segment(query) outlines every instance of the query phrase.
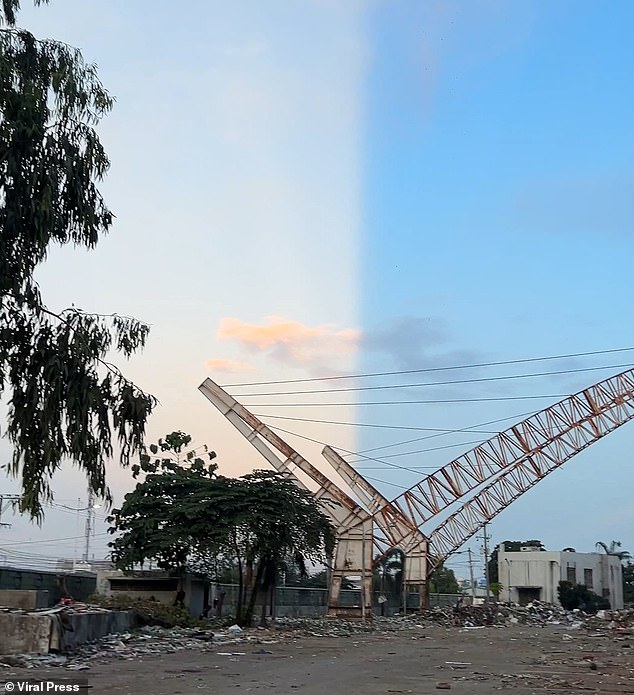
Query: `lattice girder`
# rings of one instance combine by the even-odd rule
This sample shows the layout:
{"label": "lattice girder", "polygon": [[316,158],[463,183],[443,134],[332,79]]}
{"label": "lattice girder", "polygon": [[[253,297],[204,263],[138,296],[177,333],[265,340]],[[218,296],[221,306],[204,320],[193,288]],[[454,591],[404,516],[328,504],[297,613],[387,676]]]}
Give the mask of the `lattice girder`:
{"label": "lattice girder", "polygon": [[[574,412],[583,413],[586,421],[573,423],[572,427],[556,436],[545,446],[520,459],[474,495],[429,534],[434,557],[441,561],[457,549],[483,526],[541,480],[587,447],[634,418],[634,372],[628,371],[580,393],[573,398],[583,398],[591,412],[582,409]],[[606,385],[618,385],[619,391],[608,389]],[[615,404],[608,412],[610,401]]]}
{"label": "lattice girder", "polygon": [[539,466],[534,473],[545,469],[544,457],[554,465],[558,465],[594,441],[630,419],[634,389],[634,370],[629,370],[609,378],[553,405],[498,434],[469,451],[427,477],[391,501],[390,505],[411,518],[417,525],[421,526],[471,492],[497,477],[500,473],[522,461],[528,461]]}

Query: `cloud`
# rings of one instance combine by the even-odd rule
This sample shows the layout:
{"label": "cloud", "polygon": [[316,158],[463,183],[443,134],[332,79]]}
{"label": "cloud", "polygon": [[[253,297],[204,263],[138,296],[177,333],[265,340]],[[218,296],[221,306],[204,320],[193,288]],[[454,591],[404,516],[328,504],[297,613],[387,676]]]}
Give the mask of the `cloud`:
{"label": "cloud", "polygon": [[448,339],[448,333],[443,321],[437,319],[409,316],[402,316],[383,323],[367,332],[362,339],[362,347],[366,350],[384,355],[392,359],[394,364],[403,369],[418,368],[426,361],[426,354],[429,349],[446,343]]}
{"label": "cloud", "polygon": [[234,341],[252,352],[265,353],[286,364],[303,367],[313,367],[327,360],[336,359],[353,354],[357,349],[360,338],[360,331],[350,328],[340,329],[330,324],[325,324],[311,327],[299,322],[275,316],[269,316],[261,324],[247,323],[235,318],[227,317],[221,319],[218,331],[218,339]]}
{"label": "cloud", "polygon": [[255,370],[255,367],[246,363],[229,359],[215,358],[216,359],[211,359],[206,362],[206,367],[212,371],[222,373],[241,373]]}

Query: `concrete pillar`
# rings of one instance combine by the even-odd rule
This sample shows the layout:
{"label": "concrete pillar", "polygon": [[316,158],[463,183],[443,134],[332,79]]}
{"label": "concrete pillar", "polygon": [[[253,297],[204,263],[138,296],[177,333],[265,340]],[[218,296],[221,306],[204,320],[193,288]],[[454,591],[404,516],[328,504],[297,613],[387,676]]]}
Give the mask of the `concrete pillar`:
{"label": "concrete pillar", "polygon": [[[372,520],[368,519],[365,523],[354,528],[343,532],[338,536],[335,553],[334,564],[331,576],[327,617],[342,617],[352,619],[372,619],[372,586],[373,532]],[[340,598],[343,580],[349,576],[356,576],[361,578],[361,605],[357,607],[341,607]]]}

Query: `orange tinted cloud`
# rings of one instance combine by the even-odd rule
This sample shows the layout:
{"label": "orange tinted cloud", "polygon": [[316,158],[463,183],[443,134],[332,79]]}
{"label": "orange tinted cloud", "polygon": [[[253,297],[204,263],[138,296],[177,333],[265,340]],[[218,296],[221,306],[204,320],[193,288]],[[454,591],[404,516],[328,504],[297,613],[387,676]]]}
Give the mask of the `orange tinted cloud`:
{"label": "orange tinted cloud", "polygon": [[252,371],[256,368],[246,363],[228,359],[222,359],[211,359],[206,362],[206,367],[210,370],[215,372],[230,373],[236,373]]}
{"label": "orange tinted cloud", "polygon": [[322,361],[326,358],[334,358],[352,353],[356,350],[361,333],[355,329],[338,329],[329,323],[311,328],[299,322],[273,316],[266,318],[263,324],[246,323],[234,318],[221,318],[218,334],[219,338],[236,342],[253,351],[267,352],[282,361],[299,365],[307,365]]}

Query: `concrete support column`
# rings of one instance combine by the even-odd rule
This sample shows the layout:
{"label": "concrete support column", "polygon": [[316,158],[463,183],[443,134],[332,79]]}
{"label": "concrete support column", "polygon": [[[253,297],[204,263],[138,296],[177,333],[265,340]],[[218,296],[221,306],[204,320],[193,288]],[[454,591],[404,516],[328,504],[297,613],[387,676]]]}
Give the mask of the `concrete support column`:
{"label": "concrete support column", "polygon": [[[372,619],[372,585],[373,529],[372,520],[368,519],[365,523],[343,532],[338,536],[331,579],[327,615],[329,617],[342,617],[352,619]],[[361,601],[359,607],[341,607],[340,602],[341,590],[344,579],[349,576],[361,577]]]}

